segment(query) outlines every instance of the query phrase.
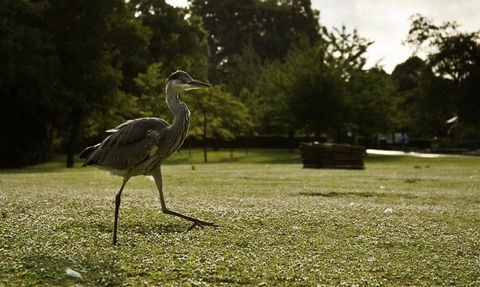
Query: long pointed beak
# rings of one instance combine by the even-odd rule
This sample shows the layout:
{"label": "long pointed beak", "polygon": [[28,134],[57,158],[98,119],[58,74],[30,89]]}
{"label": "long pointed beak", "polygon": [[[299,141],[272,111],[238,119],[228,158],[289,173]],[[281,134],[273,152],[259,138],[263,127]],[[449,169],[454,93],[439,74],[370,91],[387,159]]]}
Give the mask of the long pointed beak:
{"label": "long pointed beak", "polygon": [[195,80],[193,80],[187,83],[191,86],[193,87],[191,88],[197,88],[212,87],[212,85],[201,81]]}

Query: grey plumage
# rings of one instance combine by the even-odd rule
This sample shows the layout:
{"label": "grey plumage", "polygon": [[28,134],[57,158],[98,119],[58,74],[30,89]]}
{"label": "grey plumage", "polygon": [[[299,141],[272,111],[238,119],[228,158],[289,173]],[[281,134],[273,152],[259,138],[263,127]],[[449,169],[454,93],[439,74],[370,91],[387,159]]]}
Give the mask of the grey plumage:
{"label": "grey plumage", "polygon": [[186,219],[194,223],[188,230],[196,226],[214,226],[213,223],[202,221],[170,210],[166,207],[163,195],[161,168],[161,164],[177,150],[182,144],[188,131],[190,115],[187,105],[178,99],[178,93],[182,90],[211,87],[210,84],[194,80],[185,71],[177,71],[168,78],[166,86],[166,101],[175,116],[172,126],[162,119],[150,117],[130,120],[108,131],[113,133],[100,143],[96,145],[88,147],[80,153],[80,158],[85,160],[82,167],[91,165],[109,171],[113,174],[123,177],[123,183],[116,197],[113,243],[117,244],[117,231],[118,213],[121,200],[121,194],[126,184],[131,177],[141,175],[152,175],[158,188],[163,212]]}

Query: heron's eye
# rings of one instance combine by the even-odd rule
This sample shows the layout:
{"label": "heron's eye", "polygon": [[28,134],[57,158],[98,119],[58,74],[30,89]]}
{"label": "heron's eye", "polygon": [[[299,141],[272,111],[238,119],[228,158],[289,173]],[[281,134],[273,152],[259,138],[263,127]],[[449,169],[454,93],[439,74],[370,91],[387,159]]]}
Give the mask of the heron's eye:
{"label": "heron's eye", "polygon": [[188,82],[187,81],[185,78],[181,78],[180,81],[183,85],[184,84]]}

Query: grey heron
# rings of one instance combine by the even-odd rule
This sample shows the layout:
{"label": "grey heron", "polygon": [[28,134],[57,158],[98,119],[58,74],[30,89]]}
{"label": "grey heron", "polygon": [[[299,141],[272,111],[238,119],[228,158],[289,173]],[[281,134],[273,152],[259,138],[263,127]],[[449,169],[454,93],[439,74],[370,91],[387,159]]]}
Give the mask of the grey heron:
{"label": "grey heron", "polygon": [[167,208],[165,203],[162,186],[162,179],[161,164],[181,147],[188,132],[190,117],[190,112],[186,104],[181,101],[178,96],[180,91],[199,88],[212,87],[207,83],[195,80],[184,71],[175,71],[168,79],[166,83],[166,101],[169,108],[174,114],[174,120],[172,126],[163,119],[151,117],[129,120],[113,129],[107,130],[111,135],[104,139],[101,143],[88,147],[80,153],[79,157],[84,160],[82,167],[93,166],[109,171],[113,174],[123,177],[123,182],[120,189],[115,198],[115,214],[113,236],[113,244],[117,244],[117,230],[118,216],[122,192],[129,179],[134,176],[145,175],[152,175],[158,188],[162,212],[194,222],[188,230],[194,227],[215,226],[213,223],[207,222],[178,213]]}

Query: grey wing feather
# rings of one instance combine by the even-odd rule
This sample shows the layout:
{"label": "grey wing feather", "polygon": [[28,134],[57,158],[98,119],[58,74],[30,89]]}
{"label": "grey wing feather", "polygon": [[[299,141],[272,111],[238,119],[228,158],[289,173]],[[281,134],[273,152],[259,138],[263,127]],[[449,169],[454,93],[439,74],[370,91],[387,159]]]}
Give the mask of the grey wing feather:
{"label": "grey wing feather", "polygon": [[153,147],[161,142],[163,137],[164,131],[171,126],[166,121],[156,118],[140,118],[142,119],[131,120],[124,123],[109,131],[113,133],[102,142],[87,158],[84,165],[95,164],[111,167],[117,169],[128,169],[140,163],[150,156]]}

